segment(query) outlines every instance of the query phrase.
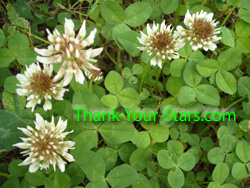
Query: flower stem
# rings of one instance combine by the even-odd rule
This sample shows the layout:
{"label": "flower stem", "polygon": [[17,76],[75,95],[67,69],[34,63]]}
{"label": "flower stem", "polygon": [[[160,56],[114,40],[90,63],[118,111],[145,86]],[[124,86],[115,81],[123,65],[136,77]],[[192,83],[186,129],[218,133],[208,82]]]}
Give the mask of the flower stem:
{"label": "flower stem", "polygon": [[150,61],[151,61],[150,59],[148,63],[147,64],[147,65],[144,66],[144,70],[140,81],[139,90],[139,94],[141,92],[145,77],[147,72],[150,65]]}
{"label": "flower stem", "polygon": [[237,6],[239,4],[240,0],[237,0],[237,1],[232,8],[226,17],[223,22],[220,26],[221,27],[225,24],[232,13]]}
{"label": "flower stem", "polygon": [[199,7],[198,11],[199,13],[202,9],[204,5],[208,0],[204,0],[200,7]]}
{"label": "flower stem", "polygon": [[103,48],[103,49],[106,54],[113,63],[117,66],[117,62],[113,59],[104,47]]}
{"label": "flower stem", "polygon": [[91,93],[92,91],[93,80],[91,78],[89,85],[89,89]]}
{"label": "flower stem", "polygon": [[121,54],[121,49],[119,47],[118,55],[117,59],[116,70],[119,71],[120,58]]}
{"label": "flower stem", "polygon": [[79,91],[79,87],[78,82],[77,83],[75,79],[74,78],[75,86],[75,92],[78,92]]}
{"label": "flower stem", "polygon": [[224,111],[226,111],[239,102],[247,98],[247,96],[246,96],[244,97],[243,97],[237,100],[228,106]]}
{"label": "flower stem", "polygon": [[11,175],[6,173],[0,172],[0,176],[1,176],[9,178],[11,177]]}
{"label": "flower stem", "polygon": [[53,115],[53,109],[51,109],[50,111],[49,109],[50,115],[51,119]]}

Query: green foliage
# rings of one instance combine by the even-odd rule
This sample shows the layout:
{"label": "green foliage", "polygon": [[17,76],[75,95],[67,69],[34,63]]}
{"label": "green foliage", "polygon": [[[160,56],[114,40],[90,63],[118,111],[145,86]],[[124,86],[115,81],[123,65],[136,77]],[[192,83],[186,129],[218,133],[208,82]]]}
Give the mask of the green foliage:
{"label": "green foliage", "polygon": [[[87,0],[71,1],[55,0],[46,2],[18,0],[14,1],[1,1],[0,8],[3,19],[0,31],[0,97],[1,101],[0,120],[0,159],[0,186],[4,188],[40,187],[51,188],[109,188],[189,188],[224,188],[249,187],[250,161],[250,71],[250,3],[246,0],[231,0],[211,1],[189,0],[182,1],[172,0],[153,0],[131,1],[113,0],[99,1]],[[27,66],[37,61],[37,54],[33,48],[47,48],[51,43],[48,39],[47,27],[52,33],[55,27],[62,35],[64,31],[65,18],[74,20],[76,35],[85,19],[86,21],[86,39],[92,30],[97,29],[93,44],[80,50],[80,58],[97,65],[101,69],[103,78],[98,81],[88,79],[84,70],[85,84],[78,84],[73,80],[64,88],[68,90],[60,101],[52,97],[52,110],[46,112],[43,108],[43,101],[39,101],[33,113],[27,106],[28,97],[18,95],[16,89],[21,87],[16,75],[23,74]],[[69,150],[75,161],[66,164],[65,171],[61,172],[59,168],[53,169],[53,165],[45,169],[30,173],[28,165],[19,166],[26,159],[14,145],[26,136],[19,129],[28,125],[35,129],[35,113],[41,114],[46,121],[51,121],[52,114],[57,122],[59,117],[67,121],[66,131],[74,131],[64,139],[75,141],[74,149]],[[139,47],[145,47],[157,38],[151,37],[142,39],[142,36],[151,34],[149,28],[153,28],[153,22],[160,25],[164,20],[167,26],[171,24],[172,34],[180,26],[187,28],[183,18],[188,11],[192,14],[202,10],[213,14],[221,33],[216,35],[222,39],[214,43],[218,46],[213,50],[199,49],[193,50],[193,44],[185,40],[182,47],[177,51],[179,58],[163,59],[162,68],[152,65],[152,60],[160,51],[149,53],[150,49],[142,51]],[[92,54],[88,54],[86,50],[93,47],[103,47],[103,52],[96,57],[97,63],[92,58]],[[54,72],[58,72],[62,63],[54,63]],[[164,45],[165,35],[163,34],[157,44]],[[84,114],[82,110],[77,113],[76,108],[84,109],[92,115]],[[69,48],[73,63],[75,51]],[[139,40],[143,40],[147,45],[141,44]],[[68,57],[64,53],[63,62]],[[237,121],[234,121],[233,112]],[[72,44],[78,42],[71,40]],[[55,53],[61,53],[60,49]]]}

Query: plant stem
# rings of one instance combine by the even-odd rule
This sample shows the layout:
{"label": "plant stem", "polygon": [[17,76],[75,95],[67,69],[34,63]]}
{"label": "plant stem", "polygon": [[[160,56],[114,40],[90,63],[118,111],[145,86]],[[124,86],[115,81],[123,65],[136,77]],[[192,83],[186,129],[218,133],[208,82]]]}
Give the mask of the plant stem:
{"label": "plant stem", "polygon": [[237,6],[239,4],[240,0],[237,0],[237,1],[232,8],[228,14],[223,22],[220,26],[221,27],[224,25],[234,10]]}
{"label": "plant stem", "polygon": [[204,0],[200,7],[199,7],[198,11],[199,13],[202,9],[204,5],[208,0]]}
{"label": "plant stem", "polygon": [[141,92],[145,77],[147,72],[150,65],[150,61],[151,61],[150,59],[148,63],[147,64],[147,65],[144,66],[144,70],[140,81],[139,90],[139,94]]}
{"label": "plant stem", "polygon": [[89,89],[91,93],[92,91],[93,80],[91,78],[89,85]]}
{"label": "plant stem", "polygon": [[103,48],[103,49],[106,54],[113,63],[117,66],[117,62],[113,59],[104,47]]}
{"label": "plant stem", "polygon": [[1,176],[9,178],[11,177],[11,175],[6,173],[0,172],[0,176]]}
{"label": "plant stem", "polygon": [[78,92],[79,91],[79,87],[78,82],[77,83],[74,77],[75,87],[75,92]]}
{"label": "plant stem", "polygon": [[119,71],[120,58],[121,54],[121,49],[119,47],[118,55],[117,59],[116,70]]}
{"label": "plant stem", "polygon": [[237,100],[228,106],[224,111],[226,111],[233,106],[239,102],[247,98],[247,96],[243,97]]}
{"label": "plant stem", "polygon": [[30,32],[27,31],[23,29],[19,29],[22,31],[29,35],[30,35],[35,38],[47,44],[51,44],[51,43],[40,37],[35,35]]}

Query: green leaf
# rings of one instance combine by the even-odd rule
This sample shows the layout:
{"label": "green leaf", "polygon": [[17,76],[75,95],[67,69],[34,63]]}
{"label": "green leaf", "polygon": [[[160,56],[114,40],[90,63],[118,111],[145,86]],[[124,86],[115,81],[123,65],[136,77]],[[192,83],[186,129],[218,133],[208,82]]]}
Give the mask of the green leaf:
{"label": "green leaf", "polygon": [[76,163],[72,163],[68,165],[65,172],[66,173],[69,175],[71,180],[72,186],[75,186],[81,183],[81,181],[82,183],[85,177],[85,175],[80,166],[81,165],[79,165]]}
{"label": "green leaf", "polygon": [[23,136],[23,134],[19,129],[18,131],[17,127],[25,127],[27,123],[17,117],[12,113],[7,111],[1,110],[0,111],[0,123],[1,121],[0,128],[0,149],[8,151],[14,148],[12,145],[22,141],[18,138],[22,136]]}
{"label": "green leaf", "polygon": [[4,89],[9,92],[12,93],[16,93],[16,92],[17,87],[18,89],[17,84],[19,84],[19,82],[16,77],[17,76],[9,76],[11,77],[7,77],[4,82]]}
{"label": "green leaf", "polygon": [[250,39],[245,37],[246,38],[237,38],[236,41],[236,46],[240,48],[243,53],[247,53],[250,52],[250,46],[249,48],[250,44]]}
{"label": "green leaf", "polygon": [[107,75],[105,79],[104,84],[107,90],[112,93],[117,94],[119,93],[123,86],[123,80],[120,74],[115,71],[110,71],[108,75]]}
{"label": "green leaf", "polygon": [[97,152],[97,154],[101,156],[104,161],[105,165],[105,167],[106,171],[111,170],[115,165],[117,161],[117,151],[111,148],[107,147],[104,147],[100,148]]}
{"label": "green leaf", "polygon": [[186,171],[189,171],[193,169],[196,163],[195,156],[194,158],[193,154],[189,153],[184,153],[179,157],[177,165],[182,169]]}
{"label": "green leaf", "polygon": [[239,17],[243,20],[249,23],[250,23],[250,11],[247,9],[245,9],[241,8],[238,13]]}
{"label": "green leaf", "polygon": [[151,182],[147,179],[147,177],[141,174],[138,174],[138,179],[132,184],[132,188],[143,188],[141,187],[146,188],[152,188]]}
{"label": "green leaf", "polygon": [[194,89],[188,86],[183,86],[179,91],[179,93],[177,99],[178,103],[183,106],[187,105],[194,102],[196,98],[196,93]]}
{"label": "green leaf", "polygon": [[98,136],[95,130],[89,130],[81,133],[77,136],[76,136],[74,140],[75,144],[75,149],[73,150],[71,150],[71,154],[72,154],[77,164],[81,164],[85,163],[89,160],[90,154],[91,154],[90,149],[96,146],[98,141]]}
{"label": "green leaf", "polygon": [[124,10],[118,3],[109,1],[106,1],[101,4],[101,14],[104,19],[106,22],[116,24],[123,23],[123,20],[124,22],[126,15],[125,17],[125,12]]}
{"label": "green leaf", "polygon": [[64,25],[65,21],[65,18],[70,19],[71,19],[71,14],[67,12],[60,12],[57,17],[58,22],[62,25]]}
{"label": "green leaf", "polygon": [[219,71],[216,75],[216,83],[217,85],[222,91],[231,95],[235,94],[237,90],[236,84],[236,80],[234,76],[229,72],[223,70]]}
{"label": "green leaf", "polygon": [[6,91],[4,91],[3,94],[2,98],[2,102],[4,106],[5,109],[12,112],[13,113],[17,115],[20,115],[23,111],[25,107],[26,103],[26,99],[25,97],[14,94],[9,93]]}
{"label": "green leaf", "polygon": [[8,67],[11,62],[15,59],[15,55],[11,50],[4,48],[0,48],[0,55],[1,53],[0,60],[0,68],[4,67]]}
{"label": "green leaf", "polygon": [[220,102],[220,97],[218,91],[212,86],[207,84],[204,84],[197,86],[195,89],[196,94],[198,101],[204,104],[210,104],[208,105],[218,106]]}
{"label": "green leaf", "polygon": [[184,82],[182,78],[171,76],[170,76],[167,81],[166,84],[166,88],[169,93],[174,96],[174,95],[178,94],[183,85]]}
{"label": "green leaf", "polygon": [[222,37],[221,42],[222,40],[222,43],[228,46],[233,47],[235,47],[233,46],[235,45],[234,38],[231,32],[228,28],[225,27],[221,27]]}
{"label": "green leaf", "polygon": [[160,150],[157,154],[157,159],[159,163],[160,166],[166,169],[170,169],[174,167],[175,165],[176,167],[176,165],[173,160],[170,152],[166,150]]}
{"label": "green leaf", "polygon": [[211,150],[214,146],[214,144],[213,140],[209,137],[205,137],[201,140],[200,144],[201,148],[206,151],[207,151]]}
{"label": "green leaf", "polygon": [[238,142],[238,141],[235,136],[228,134],[224,134],[220,139],[220,140],[219,144],[222,149],[226,152],[228,153],[229,152],[233,151],[235,149]]}
{"label": "green leaf", "polygon": [[192,52],[193,51],[191,46],[189,42],[188,42],[183,46],[185,47],[183,47],[179,50],[178,51],[178,52],[181,57],[188,58],[188,57]]}
{"label": "green leaf", "polygon": [[212,175],[212,179],[216,182],[220,184],[222,184],[227,178],[229,174],[229,168],[227,164],[225,163],[220,163],[218,164],[217,164],[213,171]]}
{"label": "green leaf", "polygon": [[107,142],[115,144],[123,143],[129,141],[133,137],[135,133],[135,129],[132,123],[129,122],[125,120],[121,120],[120,122],[112,122],[107,121],[103,123],[101,127],[99,128],[99,132],[100,132],[102,136]]}
{"label": "green leaf", "polygon": [[131,30],[127,25],[122,23],[123,24],[119,24],[114,27],[112,33],[112,37],[115,41],[119,48],[123,50],[124,49],[122,45],[118,40],[118,36],[119,37],[121,33],[128,31],[132,31]]}
{"label": "green leaf", "polygon": [[219,67],[219,65],[217,61],[212,59],[207,59],[197,64],[196,67],[200,75],[202,75],[204,77],[209,77],[217,71]]}
{"label": "green leaf", "polygon": [[174,12],[177,8],[178,6],[178,2],[180,1],[172,0],[163,0],[165,1],[161,1],[161,8],[162,12],[166,14],[170,14]]}
{"label": "green leaf", "polygon": [[8,168],[8,170],[12,176],[19,177],[25,176],[24,175],[27,170],[28,172],[28,166],[18,166],[18,164],[22,163],[22,160],[18,159],[13,159],[9,165]]}
{"label": "green leaf", "polygon": [[152,11],[152,9],[150,5],[148,3],[144,2],[136,2],[127,7],[125,11],[126,16],[125,23],[129,25],[130,26],[134,27],[139,26],[145,23],[150,16]]}
{"label": "green leaf", "polygon": [[149,147],[147,148],[139,148],[133,152],[130,158],[130,163],[132,168],[133,167],[135,170],[140,171],[144,170],[147,166],[150,161],[151,157],[151,151]]}
{"label": "green leaf", "polygon": [[250,83],[249,85],[250,81],[250,78],[248,77],[241,77],[238,83],[238,92],[241,97],[242,95],[242,97],[250,94]]}
{"label": "green leaf", "polygon": [[2,186],[1,184],[1,188],[22,188],[21,183],[20,185],[19,181],[17,177],[13,177],[9,178],[7,181],[6,180]]}
{"label": "green leaf", "polygon": [[167,142],[167,146],[169,147],[167,147],[169,152],[179,158],[182,154],[184,151],[184,147],[182,143],[180,141],[176,140],[171,140]]}
{"label": "green leaf", "polygon": [[196,65],[197,63],[193,61],[189,61],[186,66],[184,70],[183,76],[184,80],[189,86],[193,87],[197,86],[200,82],[202,78],[199,73],[198,73],[196,69]]}
{"label": "green leaf", "polygon": [[136,148],[136,146],[134,144],[130,143],[126,143],[124,144],[119,148],[118,152],[119,156],[121,159],[123,161],[127,163],[129,163],[129,159],[131,155]]}
{"label": "green leaf", "polygon": [[119,96],[117,96],[121,105],[122,106],[126,108],[129,108],[134,107],[140,104],[140,97],[136,90],[132,88],[126,88],[122,90],[118,95]]}
{"label": "green leaf", "polygon": [[100,181],[104,180],[105,170],[105,164],[101,156],[100,156],[94,152],[92,152],[91,151],[90,156],[87,162],[80,165],[82,169],[86,175],[89,180],[92,181]]}
{"label": "green leaf", "polygon": [[37,55],[33,50],[29,49],[22,49],[24,50],[19,50],[17,53],[17,58],[18,62],[22,65],[29,65],[35,62],[36,62],[36,57]]}
{"label": "green leaf", "polygon": [[16,21],[17,26],[21,27],[25,29],[27,29],[29,24],[29,22],[23,18],[18,18]]}
{"label": "green leaf", "polygon": [[238,37],[242,37],[244,38],[250,36],[250,24],[245,22],[246,21],[241,20],[239,21],[237,21],[235,25],[235,30],[236,34]]}
{"label": "green leaf", "polygon": [[130,55],[134,57],[139,55],[140,54],[140,50],[136,47],[138,47],[142,45],[140,44],[138,39],[136,38],[141,36],[140,35],[140,34],[134,31],[126,31],[124,32],[119,35],[118,36],[118,41],[121,43],[124,48]]}
{"label": "green leaf", "polygon": [[214,164],[217,164],[224,161],[225,155],[224,151],[220,148],[219,147],[215,147],[209,151],[207,156],[209,161]]}
{"label": "green leaf", "polygon": [[133,74],[138,75],[142,74],[143,72],[143,67],[139,64],[134,64],[132,68],[132,70]]}
{"label": "green leaf", "polygon": [[107,180],[110,185],[115,187],[118,188],[125,188],[129,186],[135,182],[138,177],[138,175],[135,169],[134,169],[128,165],[125,164],[123,165],[118,166],[111,170],[107,176]]}
{"label": "green leaf", "polygon": [[248,173],[247,172],[246,166],[244,164],[240,163],[239,164],[238,162],[234,164],[232,168],[232,176],[236,179],[246,177]]}
{"label": "green leaf", "polygon": [[9,38],[8,45],[9,49],[15,54],[19,54],[17,53],[21,50],[28,49],[29,47],[29,41],[27,37],[25,35],[18,32],[16,32]]}
{"label": "green leaf", "polygon": [[12,4],[8,4],[7,9],[9,18],[12,23],[15,24],[18,17],[18,15],[13,5]]}
{"label": "green leaf", "polygon": [[105,105],[111,108],[112,108],[116,109],[118,105],[118,101],[116,96],[112,95],[105,95],[101,98],[101,102]]}
{"label": "green leaf", "polygon": [[185,178],[183,173],[181,169],[178,168],[170,170],[169,174],[168,175],[168,181],[171,187],[176,188],[181,188],[184,184]]}
{"label": "green leaf", "polygon": [[169,137],[169,128],[163,126],[159,124],[157,124],[152,126],[151,126],[149,130],[149,132],[153,140],[157,142],[165,142]]}
{"label": "green leaf", "polygon": [[176,59],[172,61],[170,65],[170,69],[171,75],[175,76],[176,77],[181,77],[183,73],[184,69],[186,65],[187,64],[185,59]]}
{"label": "green leaf", "polygon": [[235,47],[224,51],[221,53],[220,54],[218,58],[218,61],[220,68],[225,70],[228,71],[235,69],[238,65],[240,65],[242,60],[241,59],[241,50],[239,48]]}
{"label": "green leaf", "polygon": [[71,186],[71,180],[69,176],[67,174],[60,171],[58,171],[55,173],[54,182],[54,186],[57,188],[57,187],[60,188],[58,187],[63,188],[70,188]]}
{"label": "green leaf", "polygon": [[[109,188],[109,187],[105,181],[98,181],[94,182],[89,182],[86,187],[87,188],[98,188],[96,187],[101,188]],[[77,188],[76,186],[75,188]]]}
{"label": "green leaf", "polygon": [[244,163],[248,163],[246,162],[250,161],[250,144],[248,142],[244,141],[239,141],[241,142],[238,142],[236,149],[236,153],[240,160],[244,162]]}
{"label": "green leaf", "polygon": [[30,185],[31,186],[39,186],[43,185],[46,178],[46,177],[41,171],[37,171],[34,173],[26,172],[24,178]]}
{"label": "green leaf", "polygon": [[147,131],[141,131],[139,132],[135,131],[135,133],[132,139],[131,140],[133,143],[134,144],[139,148],[145,148],[149,146],[150,145],[150,141],[151,141],[150,137]]}

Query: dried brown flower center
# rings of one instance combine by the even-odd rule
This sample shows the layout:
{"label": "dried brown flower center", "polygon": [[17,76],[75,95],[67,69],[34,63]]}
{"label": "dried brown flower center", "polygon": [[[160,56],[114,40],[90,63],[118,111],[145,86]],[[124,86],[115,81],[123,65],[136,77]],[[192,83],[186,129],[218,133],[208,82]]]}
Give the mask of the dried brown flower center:
{"label": "dried brown flower center", "polygon": [[40,73],[33,75],[31,83],[31,87],[32,89],[37,95],[42,96],[40,95],[48,93],[50,92],[53,85],[52,78],[51,80],[50,76],[41,72],[42,73]]}
{"label": "dried brown flower center", "polygon": [[207,39],[207,38],[212,36],[213,32],[213,28],[210,22],[207,21],[203,19],[195,19],[193,23],[193,29],[192,29],[194,33],[194,36],[192,37],[195,37],[199,39],[203,39],[203,40]]}
{"label": "dried brown flower center", "polygon": [[157,49],[159,52],[164,51],[171,49],[173,49],[173,40],[169,33],[165,32],[164,33],[160,33],[155,35],[151,38],[152,44],[151,46],[153,49]]}

